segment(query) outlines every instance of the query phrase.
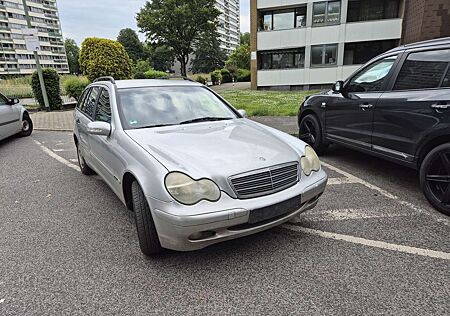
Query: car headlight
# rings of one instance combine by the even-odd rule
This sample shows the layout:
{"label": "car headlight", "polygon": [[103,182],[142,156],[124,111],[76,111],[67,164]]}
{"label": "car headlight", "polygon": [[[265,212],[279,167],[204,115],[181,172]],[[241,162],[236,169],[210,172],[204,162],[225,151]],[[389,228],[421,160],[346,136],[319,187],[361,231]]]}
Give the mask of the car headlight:
{"label": "car headlight", "polygon": [[177,201],[186,205],[193,205],[203,200],[207,200],[213,202],[219,200],[221,194],[219,188],[212,180],[204,179],[195,180],[185,174],[178,172],[172,172],[167,175],[165,179],[165,186],[170,195]]}
{"label": "car headlight", "polygon": [[305,175],[308,176],[314,171],[319,171],[321,167],[321,164],[319,159],[315,151],[310,146],[306,146],[305,149],[305,154],[301,159],[301,163],[302,169]]}

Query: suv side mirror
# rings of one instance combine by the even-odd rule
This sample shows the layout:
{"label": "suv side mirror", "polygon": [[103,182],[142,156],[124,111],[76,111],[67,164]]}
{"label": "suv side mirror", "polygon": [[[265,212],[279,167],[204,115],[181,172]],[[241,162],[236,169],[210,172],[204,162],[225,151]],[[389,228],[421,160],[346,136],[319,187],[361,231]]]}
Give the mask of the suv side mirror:
{"label": "suv side mirror", "polygon": [[344,82],[342,81],[338,81],[333,85],[332,89],[333,91],[338,93],[342,93],[344,89]]}
{"label": "suv side mirror", "polygon": [[241,109],[237,111],[239,112],[239,114],[244,118],[248,118],[247,112],[245,110]]}
{"label": "suv side mirror", "polygon": [[88,123],[87,128],[87,133],[91,135],[108,136],[111,134],[111,125],[108,123],[104,122],[100,122],[96,121],[97,122],[92,122]]}
{"label": "suv side mirror", "polygon": [[14,99],[10,99],[8,103],[10,105],[14,105],[20,103],[20,100],[17,98],[12,98]]}

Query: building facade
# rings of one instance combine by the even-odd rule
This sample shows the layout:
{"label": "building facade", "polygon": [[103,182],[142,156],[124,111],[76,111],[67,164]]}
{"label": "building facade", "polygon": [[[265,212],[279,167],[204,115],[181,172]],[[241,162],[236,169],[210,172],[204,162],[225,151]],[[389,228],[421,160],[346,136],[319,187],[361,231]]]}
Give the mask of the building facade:
{"label": "building facade", "polygon": [[327,87],[336,81],[345,79],[362,65],[374,57],[401,44],[450,35],[448,19],[450,6],[449,0],[331,0],[251,0],[252,89],[319,89]]}
{"label": "building facade", "polygon": [[[21,31],[27,27],[24,8],[21,0],[0,0],[0,75],[26,75],[31,74],[35,71],[36,65],[33,53],[27,50],[25,46],[25,41]],[[26,0],[32,25],[39,30],[38,31],[40,46],[39,56],[42,67],[47,68],[55,68],[60,74],[69,73],[69,70],[57,8],[56,0]]]}
{"label": "building facade", "polygon": [[240,43],[240,5],[239,0],[216,0],[216,6],[223,14],[219,18],[218,32],[220,36],[221,48],[227,52],[228,54],[235,50],[235,49]]}

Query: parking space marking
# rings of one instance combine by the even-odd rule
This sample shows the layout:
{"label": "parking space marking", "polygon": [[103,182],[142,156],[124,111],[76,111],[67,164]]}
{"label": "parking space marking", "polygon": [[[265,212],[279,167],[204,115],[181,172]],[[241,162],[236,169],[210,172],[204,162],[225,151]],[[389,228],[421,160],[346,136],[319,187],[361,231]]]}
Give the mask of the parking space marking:
{"label": "parking space marking", "polygon": [[329,185],[333,185],[350,184],[357,183],[352,179],[345,177],[343,178],[329,178],[327,184]]}
{"label": "parking space marking", "polygon": [[67,152],[72,151],[72,149],[53,149],[54,152]]}
{"label": "parking space marking", "polygon": [[308,234],[339,241],[343,241],[355,244],[358,244],[371,247],[388,250],[404,253],[428,257],[446,260],[450,260],[450,253],[449,253],[422,248],[419,248],[402,245],[367,239],[346,235],[307,228],[305,227],[287,224],[284,224],[282,227],[289,230]]}
{"label": "parking space marking", "polygon": [[366,187],[378,192],[382,195],[395,201],[404,206],[406,206],[420,213],[428,215],[437,221],[445,225],[450,226],[450,221],[431,212],[416,206],[412,203],[402,200],[397,196],[388,192],[385,190],[364,180],[353,175],[330,164],[326,163],[322,161],[322,165],[329,169],[334,171],[344,176],[354,183],[360,184],[366,186]]}
{"label": "parking space marking", "polygon": [[399,213],[382,213],[379,209],[371,208],[362,209],[354,208],[348,208],[344,209],[330,209],[323,211],[316,212],[314,211],[305,213],[296,218],[294,222],[311,221],[315,222],[318,221],[334,221],[345,220],[366,219],[389,218],[412,216],[413,214],[405,212]]}
{"label": "parking space marking", "polygon": [[56,160],[65,165],[68,167],[80,172],[80,168],[76,165],[67,160],[56,154],[52,151],[43,145],[43,144],[36,140],[33,140],[44,152],[45,153]]}

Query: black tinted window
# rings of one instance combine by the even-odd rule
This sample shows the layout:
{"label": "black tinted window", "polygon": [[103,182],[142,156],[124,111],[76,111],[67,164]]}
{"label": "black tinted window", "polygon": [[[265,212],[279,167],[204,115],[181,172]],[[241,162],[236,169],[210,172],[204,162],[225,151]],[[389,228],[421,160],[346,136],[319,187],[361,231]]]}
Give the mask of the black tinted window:
{"label": "black tinted window", "polygon": [[0,105],[7,105],[8,103],[8,99],[6,97],[1,94],[0,95]]}
{"label": "black tinted window", "polygon": [[107,89],[103,88],[100,95],[97,106],[95,117],[95,121],[98,121],[110,123],[111,121],[111,114],[110,99],[109,94]]}
{"label": "black tinted window", "polygon": [[95,106],[100,89],[99,87],[93,87],[91,90],[91,92],[87,98],[87,99],[82,110],[88,117],[92,118],[94,113]]}
{"label": "black tinted window", "polygon": [[88,89],[86,90],[85,90],[81,96],[78,101],[77,108],[81,110],[82,111],[83,111],[86,99],[86,98],[88,95],[90,90]]}
{"label": "black tinted window", "polygon": [[430,51],[410,54],[401,69],[394,87],[394,90],[402,90],[421,89],[438,88],[450,61],[450,50],[438,50],[436,51]]}
{"label": "black tinted window", "polygon": [[442,85],[442,87],[450,87],[450,68],[449,68],[444,78]]}

